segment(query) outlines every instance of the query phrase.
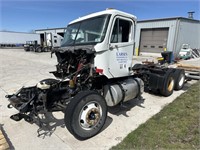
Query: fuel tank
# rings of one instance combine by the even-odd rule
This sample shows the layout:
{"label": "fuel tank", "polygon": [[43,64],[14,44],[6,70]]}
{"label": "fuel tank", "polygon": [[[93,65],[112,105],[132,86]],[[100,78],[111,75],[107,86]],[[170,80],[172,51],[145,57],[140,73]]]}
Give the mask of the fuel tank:
{"label": "fuel tank", "polygon": [[139,78],[129,78],[124,80],[123,80],[116,83],[108,84],[104,86],[104,91],[103,93],[108,106],[114,106],[120,103],[121,102],[125,102],[132,99],[136,98],[138,96],[143,93],[144,89],[144,82]]}

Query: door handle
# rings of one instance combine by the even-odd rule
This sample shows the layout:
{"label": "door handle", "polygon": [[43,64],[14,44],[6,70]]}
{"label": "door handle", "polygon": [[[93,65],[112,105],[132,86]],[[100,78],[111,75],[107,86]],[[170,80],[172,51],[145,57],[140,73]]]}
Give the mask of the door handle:
{"label": "door handle", "polygon": [[118,49],[118,45],[113,45],[115,46],[110,45],[109,48],[111,50],[115,49],[114,48]]}
{"label": "door handle", "polygon": [[113,48],[115,47],[110,45],[109,48],[111,50],[115,49]]}

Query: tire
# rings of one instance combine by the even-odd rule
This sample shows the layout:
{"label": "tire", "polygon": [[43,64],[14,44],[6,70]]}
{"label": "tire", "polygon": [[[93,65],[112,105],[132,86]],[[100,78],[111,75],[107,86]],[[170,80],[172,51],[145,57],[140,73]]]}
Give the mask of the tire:
{"label": "tire", "polygon": [[42,52],[42,51],[41,47],[37,47],[36,50],[36,52],[40,52],[38,53]]}
{"label": "tire", "polygon": [[28,48],[24,48],[24,49],[26,52],[31,50],[27,47]]}
{"label": "tire", "polygon": [[65,124],[70,133],[75,137],[80,140],[84,140],[92,137],[99,133],[103,126],[104,126],[107,116],[107,106],[105,100],[102,96],[97,93],[93,91],[84,91],[79,93],[78,93],[70,102],[67,106],[66,110],[65,111],[65,116],[64,118]]}
{"label": "tire", "polygon": [[166,75],[164,77],[163,82],[163,86],[161,90],[160,88],[160,94],[167,97],[168,96],[169,96],[173,93],[175,82],[173,74],[173,72],[170,68],[166,73]]}
{"label": "tire", "polygon": [[185,71],[182,69],[176,69],[174,73],[175,84],[174,88],[175,90],[179,90],[183,88],[185,81]]}
{"label": "tire", "polygon": [[30,51],[34,51],[34,47],[32,46],[30,46]]}
{"label": "tire", "polygon": [[44,47],[43,50],[43,52],[48,52],[48,47]]}

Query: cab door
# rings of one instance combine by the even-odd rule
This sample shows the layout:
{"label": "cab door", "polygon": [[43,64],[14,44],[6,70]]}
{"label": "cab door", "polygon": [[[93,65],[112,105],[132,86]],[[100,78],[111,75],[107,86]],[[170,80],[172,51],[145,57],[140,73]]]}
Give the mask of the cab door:
{"label": "cab door", "polygon": [[121,77],[125,76],[130,75],[130,71],[129,70],[132,66],[132,61],[134,46],[135,22],[130,18],[122,17],[123,16],[118,16],[116,17],[115,18],[112,27],[109,44],[109,69],[110,74],[114,77]]}

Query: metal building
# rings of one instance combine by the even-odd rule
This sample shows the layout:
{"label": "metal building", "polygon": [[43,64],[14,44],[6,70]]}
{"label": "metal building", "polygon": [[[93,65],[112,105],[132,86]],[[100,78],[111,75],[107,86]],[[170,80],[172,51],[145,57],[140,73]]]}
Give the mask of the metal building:
{"label": "metal building", "polygon": [[192,48],[200,48],[200,21],[192,19],[180,17],[176,17],[172,18],[168,18],[149,20],[138,21],[136,29],[136,34],[135,41],[136,39],[135,51],[135,55],[149,53],[159,53],[165,50],[169,51],[173,51],[174,55],[178,54],[182,46],[182,44],[190,44],[191,49]]}
{"label": "metal building", "polygon": [[[200,49],[200,21],[190,18],[176,17],[171,18],[166,18],[146,20],[138,21],[137,23],[135,41],[135,51],[134,55],[145,54],[145,53],[150,54],[148,53],[155,54],[159,54],[163,51],[167,50],[168,51],[173,51],[174,55],[178,54],[183,44],[190,44],[190,47]],[[64,36],[65,27],[63,28],[55,28],[43,29],[35,30],[35,33],[8,32],[0,31],[0,44],[25,44],[26,41],[32,41],[37,40],[39,44],[46,41],[46,34],[52,33],[52,35],[56,35]]]}
{"label": "metal building", "polygon": [[[192,48],[196,48],[200,49],[200,22],[199,20],[195,20],[191,18],[178,17],[175,17],[171,18],[167,18],[155,19],[138,21],[137,24],[135,42],[136,40],[135,49],[135,55],[147,53],[148,54],[150,53],[159,54],[163,51],[167,50],[168,51],[173,51],[174,55],[178,54],[183,44],[190,44],[191,49]],[[43,38],[46,33],[54,33],[59,35],[64,36],[64,32],[65,28],[51,28],[49,29],[43,29],[35,30],[36,33],[40,34],[41,39]]]}
{"label": "metal building", "polygon": [[40,41],[40,36],[39,34],[31,33],[18,32],[4,31],[0,31],[0,47],[12,46],[10,47],[12,47],[20,45],[20,46],[26,43],[26,41],[33,41],[35,40]]}
{"label": "metal building", "polygon": [[44,34],[49,33],[57,34],[63,37],[64,36],[64,32],[65,28],[49,28],[47,29],[41,29],[35,30],[35,33],[40,34],[40,37],[43,38],[44,36]]}

